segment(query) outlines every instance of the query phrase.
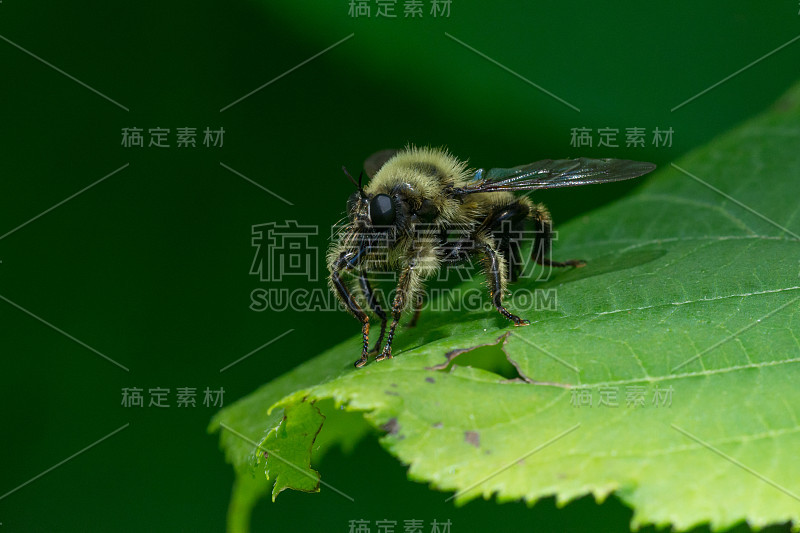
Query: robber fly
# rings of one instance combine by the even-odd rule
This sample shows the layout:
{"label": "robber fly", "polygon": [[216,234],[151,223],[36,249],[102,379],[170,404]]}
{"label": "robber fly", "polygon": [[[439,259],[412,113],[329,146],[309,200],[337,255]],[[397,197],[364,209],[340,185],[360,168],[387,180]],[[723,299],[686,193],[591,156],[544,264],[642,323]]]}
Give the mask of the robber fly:
{"label": "robber fly", "polygon": [[[390,357],[393,338],[403,312],[414,306],[415,312],[412,324],[416,322],[422,303],[423,283],[444,265],[460,262],[473,255],[479,256],[488,282],[490,298],[495,308],[517,327],[531,323],[511,313],[504,306],[502,300],[508,281],[518,276],[519,250],[509,233],[499,234],[501,226],[511,226],[512,234],[521,230],[527,220],[534,226],[535,236],[531,257],[541,266],[580,267],[586,264],[583,260],[552,261],[549,257],[552,235],[552,222],[548,209],[524,196],[514,196],[513,191],[528,191],[626,180],[646,174],[656,167],[652,163],[613,159],[578,159],[546,160],[511,168],[468,170],[467,165],[442,149],[409,147],[403,150],[385,150],[369,156],[364,165],[370,181],[362,187],[363,172],[357,183],[343,167],[344,172],[357,188],[347,201],[347,222],[330,246],[327,256],[331,289],[347,310],[361,322],[363,343],[361,355],[354,365],[361,368],[373,353],[379,361]],[[367,265],[372,270],[398,271],[399,277],[390,311],[392,319],[385,344],[380,351],[386,332],[387,315],[367,277]],[[380,333],[373,351],[369,349],[370,317],[367,308],[381,320]],[[454,240],[449,238],[455,231],[468,237]]]}

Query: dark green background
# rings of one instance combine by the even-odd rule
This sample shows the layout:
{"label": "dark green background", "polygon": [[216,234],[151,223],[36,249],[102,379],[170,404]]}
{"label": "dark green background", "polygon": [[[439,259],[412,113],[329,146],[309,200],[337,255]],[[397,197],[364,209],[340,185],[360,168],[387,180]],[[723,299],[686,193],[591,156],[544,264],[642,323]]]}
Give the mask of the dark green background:
{"label": "dark green background", "polygon": [[[131,369],[127,373],[7,303],[0,300],[1,496],[128,422],[126,429],[0,501],[0,531],[222,531],[233,475],[206,426],[215,409],[175,407],[176,387],[204,387],[224,388],[226,405],[327,347],[357,334],[358,324],[344,313],[255,312],[248,309],[251,290],[266,285],[250,274],[252,224],[293,219],[323,227],[314,245],[324,248],[327,226],[339,218],[352,187],[339,171],[343,163],[354,172],[371,151],[412,143],[445,145],[477,166],[511,166],[539,159],[584,156],[642,159],[664,165],[772,103],[798,76],[800,41],[792,44],[673,113],[670,109],[798,35],[798,2],[727,2],[701,6],[694,2],[623,2],[501,3],[453,1],[449,19],[431,19],[427,0],[423,19],[398,19],[349,18],[347,0],[316,2],[0,2],[0,34],[130,109],[124,110],[0,39],[0,236],[128,162],[129,167],[0,241],[0,294]],[[486,530],[626,530],[631,511],[614,499],[599,507],[586,499],[558,510],[551,499],[534,506],[474,502],[459,510],[444,502],[446,496],[405,480],[404,470],[370,438],[351,455],[333,452],[318,465],[325,480],[357,498],[355,505],[324,488],[320,495],[286,493],[274,505],[265,500],[255,509],[254,530],[347,532],[349,519],[403,519],[452,520],[452,533]],[[624,195],[636,182],[541,193],[558,223]],[[172,407],[133,409],[120,406],[122,387],[170,387]],[[170,148],[125,148],[120,145],[122,127],[171,128]],[[620,148],[570,148],[570,128],[620,128]],[[226,130],[223,148],[176,148],[174,130],[185,126]],[[581,109],[574,111],[445,36],[446,31]],[[352,33],[354,37],[228,109],[220,109]],[[646,127],[647,148],[624,149],[626,127]],[[291,328],[295,331],[222,374],[219,369]],[[221,161],[294,203],[291,207],[221,167]],[[672,148],[651,147],[654,127],[674,129]],[[295,280],[289,289],[309,285]]]}

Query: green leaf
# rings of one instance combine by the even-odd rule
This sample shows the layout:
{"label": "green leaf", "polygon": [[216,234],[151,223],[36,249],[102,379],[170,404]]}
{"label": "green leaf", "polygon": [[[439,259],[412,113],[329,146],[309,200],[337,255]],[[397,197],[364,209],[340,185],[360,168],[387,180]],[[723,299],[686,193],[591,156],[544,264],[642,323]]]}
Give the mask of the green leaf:
{"label": "green leaf", "polygon": [[[362,414],[369,426],[383,433],[381,444],[409,468],[409,477],[453,494],[459,505],[476,497],[533,501],[552,494],[561,504],[589,493],[601,500],[614,491],[634,509],[633,528],[649,523],[686,529],[703,522],[718,530],[744,520],[754,527],[800,519],[800,305],[800,85],[771,110],[655,174],[631,196],[560,227],[555,259],[578,257],[588,260],[586,268],[558,271],[545,283],[528,278],[511,288],[515,295],[557,296],[555,310],[532,310],[530,301],[508,298],[510,309],[533,322],[528,328],[513,328],[491,309],[424,311],[418,328],[399,330],[394,359],[354,370],[360,342],[354,339],[333,348],[218,414],[212,427],[224,422],[251,436],[276,428],[274,436],[308,446],[313,424],[305,418],[314,401],[324,415],[340,414],[324,424],[321,435],[332,432],[326,446],[362,437],[368,428],[336,408]],[[242,476],[255,453],[252,445],[223,433],[222,445]],[[464,291],[484,290],[477,280],[458,287]],[[298,488],[288,476],[272,493],[289,486]],[[306,454],[296,466],[310,469]]]}
{"label": "green leaf", "polygon": [[324,419],[319,410],[310,402],[302,401],[286,408],[284,417],[277,427],[273,428],[262,442],[260,448],[267,458],[266,477],[275,480],[272,493],[273,501],[282,490],[290,488],[307,492],[319,492],[319,473],[309,467],[313,444],[322,426]]}

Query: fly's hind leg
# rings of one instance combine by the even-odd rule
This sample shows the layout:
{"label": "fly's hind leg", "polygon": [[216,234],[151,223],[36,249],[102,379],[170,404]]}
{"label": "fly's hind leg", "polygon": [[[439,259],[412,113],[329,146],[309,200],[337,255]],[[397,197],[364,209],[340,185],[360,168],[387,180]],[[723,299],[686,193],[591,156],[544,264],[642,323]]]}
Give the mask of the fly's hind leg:
{"label": "fly's hind leg", "polygon": [[495,240],[497,249],[505,260],[507,279],[513,282],[517,280],[522,266],[519,247],[524,230],[524,223],[531,210],[530,202],[521,198],[513,202],[495,209],[481,225],[480,232],[490,231]]}
{"label": "fly's hind leg", "polygon": [[572,266],[578,268],[586,265],[586,260],[572,259],[562,262],[550,260],[550,252],[552,241],[552,220],[548,211],[544,205],[539,204],[532,206],[530,215],[533,219],[536,234],[531,254],[531,259],[535,260],[539,265],[546,266],[565,267]]}
{"label": "fly's hind leg", "polygon": [[379,302],[377,296],[364,272],[359,275],[358,281],[360,288],[370,308],[378,317],[381,321],[379,337],[369,355],[376,355],[380,350],[385,334],[387,323],[387,316]]}
{"label": "fly's hind leg", "polygon": [[509,312],[502,303],[502,298],[507,283],[505,258],[499,253],[495,244],[489,236],[484,234],[478,234],[476,237],[476,244],[483,253],[483,265],[489,286],[491,299],[493,304],[500,314],[513,322],[515,326],[525,326],[531,323],[527,320],[523,319]]}

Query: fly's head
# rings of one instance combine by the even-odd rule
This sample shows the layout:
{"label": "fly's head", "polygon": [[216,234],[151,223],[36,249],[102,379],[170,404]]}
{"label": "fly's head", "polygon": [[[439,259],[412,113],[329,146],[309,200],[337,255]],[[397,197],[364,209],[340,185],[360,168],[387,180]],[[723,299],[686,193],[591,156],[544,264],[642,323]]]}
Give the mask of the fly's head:
{"label": "fly's head", "polygon": [[392,180],[373,180],[367,188],[361,187],[361,179],[357,182],[351,178],[358,188],[347,200],[347,225],[341,230],[338,242],[345,257],[343,266],[348,269],[360,267],[366,262],[369,269],[384,270],[409,251],[414,249],[420,240],[431,240],[431,236],[437,231],[436,223],[439,215],[435,200],[412,183]]}

